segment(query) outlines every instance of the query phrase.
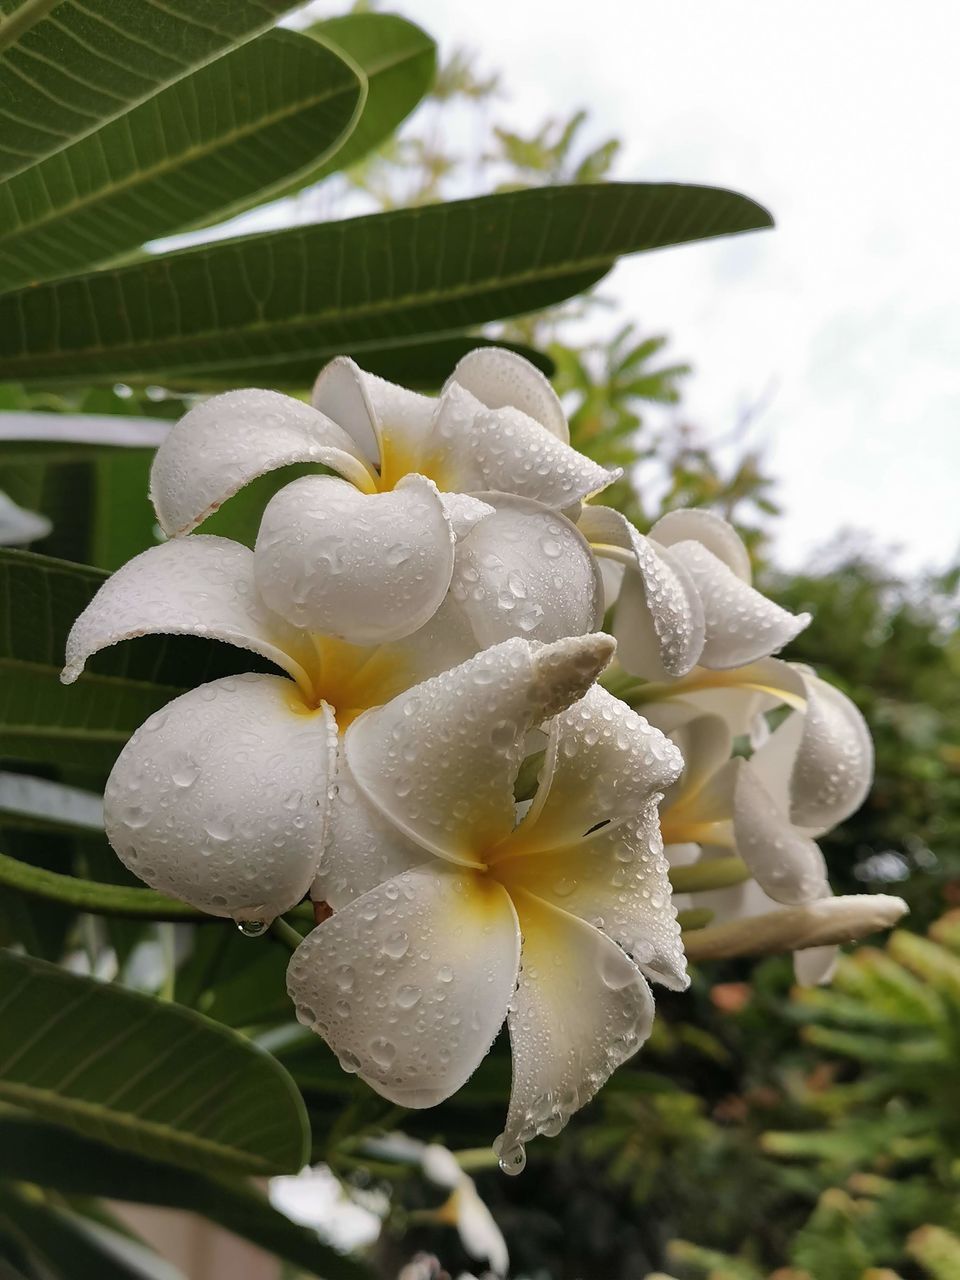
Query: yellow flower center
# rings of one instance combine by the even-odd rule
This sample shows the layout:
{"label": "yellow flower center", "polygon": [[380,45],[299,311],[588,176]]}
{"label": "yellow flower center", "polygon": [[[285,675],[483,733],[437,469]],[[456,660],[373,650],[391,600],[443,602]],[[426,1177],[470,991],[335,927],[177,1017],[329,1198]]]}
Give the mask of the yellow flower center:
{"label": "yellow flower center", "polygon": [[381,458],[377,488],[380,493],[392,491],[404,476],[415,473],[425,476],[433,481],[441,491],[450,489],[449,467],[445,462],[442,449],[423,450],[383,430],[381,434],[380,446]]}
{"label": "yellow flower center", "polygon": [[290,706],[297,714],[311,714],[327,703],[333,710],[341,734],[364,711],[387,702],[407,689],[412,682],[412,672],[401,651],[392,645],[368,646],[354,645],[335,637],[316,634],[312,636],[316,659],[307,673],[311,687],[309,692],[298,685],[291,690]]}

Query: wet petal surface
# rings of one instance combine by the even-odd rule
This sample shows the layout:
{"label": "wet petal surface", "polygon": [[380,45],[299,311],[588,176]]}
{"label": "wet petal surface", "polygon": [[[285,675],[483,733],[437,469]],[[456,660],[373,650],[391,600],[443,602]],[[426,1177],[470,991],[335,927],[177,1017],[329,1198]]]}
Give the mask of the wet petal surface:
{"label": "wet petal surface", "polygon": [[329,467],[365,491],[372,491],[375,481],[350,437],[331,420],[296,399],[269,390],[251,389],[227,392],[198,404],[175,424],[157,451],[151,473],[151,496],[161,528],[169,536],[188,533],[252,479],[289,464],[313,462]]}
{"label": "wet petal surface", "polygon": [[498,866],[499,875],[509,889],[520,888],[599,929],[623,948],[647,977],[681,991],[689,984],[659,827],[657,804],[653,802],[637,815],[603,828],[575,847],[525,855]]}
{"label": "wet petal surface", "polygon": [[392,493],[364,495],[342,480],[328,477],[305,477],[284,487],[267,505],[254,549],[258,588],[268,605],[293,625],[361,644],[373,644],[408,636],[428,621],[446,595],[454,565],[454,535],[434,485],[420,476],[408,476]]}
{"label": "wet petal surface", "polygon": [[345,751],[355,780],[374,805],[406,835],[440,857],[468,864],[483,864],[490,849],[507,837],[514,825],[513,783],[524,753],[526,731],[580,696],[609,658],[613,646],[608,637],[597,635],[542,645],[519,639],[509,640],[395,698],[392,702],[357,719],[345,736]]}
{"label": "wet petal surface", "polygon": [[661,793],[680,775],[683,760],[674,744],[618,699],[596,684],[579,700],[555,718],[549,726],[547,751],[537,793],[532,805],[505,853],[537,851],[574,844],[601,822],[617,822],[637,815],[655,793]]}
{"label": "wet petal surface", "polygon": [[603,620],[602,587],[598,565],[581,533],[563,516],[529,500],[502,495],[483,495],[496,509],[476,526],[458,546],[450,593],[453,601],[467,619],[480,647],[491,646],[516,635],[545,642],[596,631]]}
{"label": "wet petal surface", "polygon": [[429,1107],[441,1102],[464,1084],[488,1050],[503,1022],[518,974],[520,936],[515,913],[507,893],[494,882],[435,863],[405,872],[355,900],[313,931],[292,956],[287,985],[301,1022],[325,1037],[347,1071],[356,1072],[381,1095],[406,1107]]}
{"label": "wet petal surface", "polygon": [[268,922],[303,898],[315,875],[325,835],[329,785],[336,748],[336,727],[329,708],[309,712],[291,681],[265,674],[224,678],[189,691],[150,717],[134,734],[116,761],[105,790],[104,815],[107,836],[123,863],[150,886],[214,915]]}
{"label": "wet petal surface", "polygon": [[514,900],[524,938],[520,979],[508,1016],[513,1062],[513,1083],[505,1129],[496,1145],[504,1172],[519,1173],[525,1161],[523,1146],[539,1134],[556,1135],[573,1113],[589,1101],[618,1066],[635,1053],[650,1033],[654,1011],[652,993],[638,968],[616,944],[588,924],[528,894],[518,891]]}
{"label": "wet petal surface", "polygon": [[300,679],[312,656],[309,641],[267,608],[256,590],[253,552],[229,539],[200,534],[158,545],[133,558],[108,579],[75,622],[67,641],[63,682],[70,683],[78,677],[87,659],[95,652],[126,639],[149,634],[184,634],[207,636],[259,653]]}

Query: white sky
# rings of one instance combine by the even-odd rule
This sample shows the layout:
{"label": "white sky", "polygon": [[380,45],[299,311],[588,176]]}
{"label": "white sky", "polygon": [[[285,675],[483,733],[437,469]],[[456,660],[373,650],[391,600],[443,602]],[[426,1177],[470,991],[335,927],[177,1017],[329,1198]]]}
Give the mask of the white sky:
{"label": "white sky", "polygon": [[871,529],[883,544],[901,544],[904,565],[945,564],[960,546],[960,153],[956,140],[960,113],[960,4],[951,0],[690,0],[395,0],[394,7],[429,30],[447,51],[459,44],[478,51],[484,68],[500,70],[511,96],[497,115],[521,130],[582,105],[590,110],[598,137],[616,133],[626,142],[617,177],[705,182],[741,190],[772,209],[778,229],[714,245],[689,246],[623,261],[603,287],[642,328],[669,332],[674,355],[695,364],[686,399],[690,418],[715,435],[726,436],[744,408],[771,397],[750,438],[764,441],[786,510],[778,558],[791,565],[845,524]]}

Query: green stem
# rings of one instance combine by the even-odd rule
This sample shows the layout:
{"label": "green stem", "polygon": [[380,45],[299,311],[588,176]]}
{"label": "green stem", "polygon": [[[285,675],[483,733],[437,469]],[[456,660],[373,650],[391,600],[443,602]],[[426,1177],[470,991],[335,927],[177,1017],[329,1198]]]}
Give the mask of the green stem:
{"label": "green stem", "polygon": [[173,1001],[175,996],[176,967],[174,926],[170,923],[160,923],[158,927],[159,939],[163,956],[164,974],[164,979],[158,995],[159,1000],[169,1003]]}
{"label": "green stem", "polygon": [[740,884],[751,878],[750,873],[743,860],[735,856],[726,856],[704,860],[689,866],[672,867],[669,874],[673,892],[693,893],[730,887]]}
{"label": "green stem", "polygon": [[491,1145],[487,1147],[456,1150],[454,1154],[458,1163],[464,1171],[468,1172],[497,1167],[498,1159]]}
{"label": "green stem", "polygon": [[692,908],[688,910],[679,912],[676,919],[682,931],[694,931],[705,927],[711,923],[715,916],[715,912],[708,908]]}
{"label": "green stem", "polygon": [[302,935],[282,918],[278,916],[271,925],[271,931],[275,937],[288,947],[291,952],[295,951],[303,940]]}
{"label": "green stem", "polygon": [[179,921],[210,921],[216,918],[197,911],[188,905],[151,890],[91,881],[57,873],[25,863],[0,853],[0,885],[73,907],[77,910],[94,914],[140,919]]}

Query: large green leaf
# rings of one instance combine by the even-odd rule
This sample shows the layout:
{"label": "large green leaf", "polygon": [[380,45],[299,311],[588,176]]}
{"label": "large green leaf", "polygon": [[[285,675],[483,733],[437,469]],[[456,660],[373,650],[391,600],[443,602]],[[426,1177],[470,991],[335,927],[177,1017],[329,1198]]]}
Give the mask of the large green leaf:
{"label": "large green leaf", "polygon": [[769,226],[771,217],[750,199],[721,189],[666,184],[607,184],[528,190],[269,233],[191,249],[151,261],[43,285],[0,298],[0,376],[30,381],[106,378],[189,378],[191,374],[267,367],[307,358],[316,363],[345,351],[363,361],[365,351],[399,341],[431,336],[553,304],[582,290],[603,276],[619,255]]}
{"label": "large green leaf", "polygon": [[[525,345],[490,340],[479,334],[448,334],[429,339],[410,342],[395,342],[363,348],[362,365],[367,371],[415,390],[433,392],[439,390],[463,355],[479,346],[497,346],[516,351],[550,376],[554,369],[552,358]],[[308,354],[260,364],[254,359],[245,362],[241,371],[246,384],[301,389],[312,386],[321,365],[316,356]],[[180,382],[198,382],[208,389],[220,385],[235,386],[240,374],[235,366],[225,369],[193,372]]]}
{"label": "large green leaf", "polygon": [[[416,25],[397,15],[372,12],[356,12],[319,22],[308,28],[308,33],[350,57],[367,78],[367,97],[356,125],[332,155],[270,195],[274,198],[292,195],[319,182],[331,173],[343,171],[358,163],[388,139],[425,96],[433,83],[436,67],[436,46],[433,40]],[[205,219],[208,224],[220,219]]]}
{"label": "large green leaf", "polygon": [[340,54],[312,39],[286,31],[274,31],[254,40],[152,97],[132,111],[0,186],[0,288],[5,290],[83,270],[113,259],[151,239],[195,224],[210,215],[226,216],[328,155],[349,132],[362,104],[366,85]]}
{"label": "large green leaf", "polygon": [[357,125],[336,153],[295,185],[294,190],[317,181],[333,171],[342,171],[354,165],[387,140],[424,97],[432,86],[436,71],[436,46],[433,40],[417,26],[398,15],[356,12],[329,19],[315,25],[308,30],[347,54],[361,69],[368,79],[368,95]]}
{"label": "large green leaf", "polygon": [[162,1206],[197,1213],[252,1242],[286,1262],[328,1280],[366,1280],[369,1274],[363,1266],[319,1241],[315,1232],[293,1224],[271,1207],[265,1198],[248,1183],[215,1179],[120,1152],[53,1125],[13,1112],[0,1116],[0,1176],[61,1192]]}
{"label": "large green leaf", "polygon": [[10,176],[79,139],[270,25],[293,4],[283,0],[120,0],[0,0],[0,111],[4,141],[0,143],[0,178]]}
{"label": "large green leaf", "polygon": [[197,1168],[265,1175],[299,1170],[305,1160],[309,1135],[302,1099],[291,1078],[276,1060],[245,1038],[191,1010],[73,974],[36,959],[0,951],[0,1098],[102,1141],[153,1158]]}
{"label": "large green leaf", "polygon": [[89,672],[68,689],[58,683],[67,632],[107,575],[90,568],[10,549],[0,549],[0,757],[37,761],[73,762],[93,770],[107,770],[134,729],[149,715],[188,686],[240,671],[266,669],[255,656],[225,645],[188,637],[148,637],[109,649],[92,659]]}
{"label": "large green leaf", "polygon": [[[185,1280],[182,1273],[164,1262],[140,1243],[56,1205],[47,1202],[36,1194],[21,1188],[0,1184],[0,1230],[6,1230],[23,1248],[29,1258],[36,1261],[45,1280]],[[8,1279],[0,1263],[0,1280]]]}

